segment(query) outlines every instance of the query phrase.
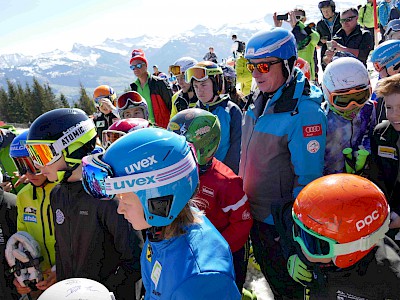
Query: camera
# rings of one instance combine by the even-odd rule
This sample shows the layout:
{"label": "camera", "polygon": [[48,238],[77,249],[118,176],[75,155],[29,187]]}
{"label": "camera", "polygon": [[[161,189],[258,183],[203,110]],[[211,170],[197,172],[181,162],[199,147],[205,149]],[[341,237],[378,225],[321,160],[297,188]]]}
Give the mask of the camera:
{"label": "camera", "polygon": [[281,15],[277,15],[277,20],[281,21],[286,20],[288,20],[288,13]]}

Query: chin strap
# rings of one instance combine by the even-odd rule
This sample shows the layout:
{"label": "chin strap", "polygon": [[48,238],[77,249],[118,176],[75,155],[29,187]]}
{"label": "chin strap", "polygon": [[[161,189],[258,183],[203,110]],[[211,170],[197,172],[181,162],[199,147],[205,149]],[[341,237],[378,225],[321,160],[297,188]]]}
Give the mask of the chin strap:
{"label": "chin strap", "polygon": [[147,236],[150,242],[157,242],[163,240],[162,233],[162,228],[164,227],[155,227],[153,226],[147,230]]}
{"label": "chin strap", "polygon": [[80,165],[80,163],[75,163],[75,164],[71,166],[68,163],[68,166],[66,170],[61,170],[64,171],[65,171],[63,179],[60,181],[63,183],[67,182],[67,181],[71,176],[74,170],[76,170]]}

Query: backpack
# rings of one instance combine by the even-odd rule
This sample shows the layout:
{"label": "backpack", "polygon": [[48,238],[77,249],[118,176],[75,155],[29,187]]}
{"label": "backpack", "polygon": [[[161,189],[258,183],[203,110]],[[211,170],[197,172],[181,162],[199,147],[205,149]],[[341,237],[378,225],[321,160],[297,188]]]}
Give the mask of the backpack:
{"label": "backpack", "polygon": [[245,49],[245,42],[241,41],[236,41],[238,42],[238,46],[237,51],[241,53],[244,53]]}

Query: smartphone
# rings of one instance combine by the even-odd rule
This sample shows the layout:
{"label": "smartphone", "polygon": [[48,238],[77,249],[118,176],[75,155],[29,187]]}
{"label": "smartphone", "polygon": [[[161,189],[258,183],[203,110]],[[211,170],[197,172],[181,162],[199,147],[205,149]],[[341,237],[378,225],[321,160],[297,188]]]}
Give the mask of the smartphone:
{"label": "smartphone", "polygon": [[277,20],[281,21],[286,20],[288,20],[288,13],[281,15],[277,15]]}
{"label": "smartphone", "polygon": [[327,49],[331,51],[332,51],[333,46],[332,45],[332,41],[330,40],[331,41],[326,41]]}

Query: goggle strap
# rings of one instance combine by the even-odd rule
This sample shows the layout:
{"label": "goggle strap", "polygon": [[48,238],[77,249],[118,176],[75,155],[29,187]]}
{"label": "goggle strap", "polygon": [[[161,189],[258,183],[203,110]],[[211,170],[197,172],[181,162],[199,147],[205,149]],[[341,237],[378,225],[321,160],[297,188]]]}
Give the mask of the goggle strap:
{"label": "goggle strap", "polygon": [[190,174],[196,167],[196,161],[191,151],[190,150],[184,159],[168,167],[159,170],[113,178],[107,177],[105,181],[106,190],[109,195],[135,191],[155,188],[169,184],[178,180]]}
{"label": "goggle strap", "polygon": [[[95,126],[92,120],[88,118],[88,120],[83,121],[78,124],[75,126],[70,128],[65,132],[63,136],[53,143],[52,145],[56,153],[60,153],[74,142],[75,142],[76,138],[78,138],[82,136],[91,130],[95,128]],[[73,138],[68,137],[72,134]]]}
{"label": "goggle strap", "polygon": [[389,213],[383,225],[379,229],[367,236],[363,237],[358,240],[352,242],[340,244],[334,244],[334,252],[335,256],[345,255],[359,251],[365,251],[369,249],[375,245],[383,238],[385,234],[389,229],[390,217]]}

